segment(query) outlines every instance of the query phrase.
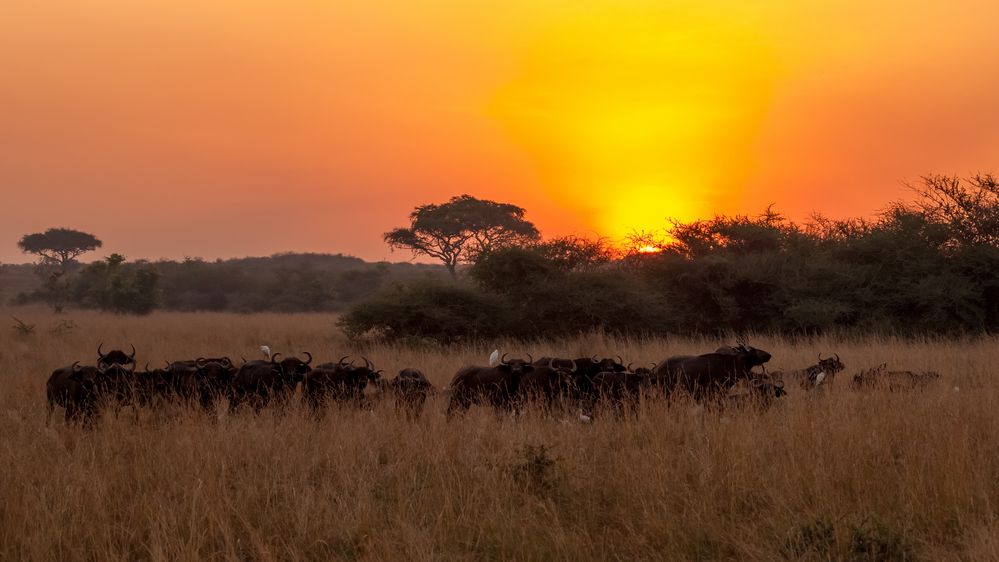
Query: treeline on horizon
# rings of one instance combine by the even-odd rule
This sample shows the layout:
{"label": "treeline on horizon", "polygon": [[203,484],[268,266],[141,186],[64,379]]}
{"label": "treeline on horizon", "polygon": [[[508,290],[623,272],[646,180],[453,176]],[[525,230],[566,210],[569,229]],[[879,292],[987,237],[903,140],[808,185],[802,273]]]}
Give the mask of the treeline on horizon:
{"label": "treeline on horizon", "polygon": [[[542,240],[519,207],[460,196],[442,205],[422,205],[412,215],[452,224],[461,216],[482,228],[483,213],[501,217],[487,228],[497,243],[442,257],[446,265],[369,263],[349,256],[320,254],[279,254],[268,258],[131,262],[116,254],[87,265],[72,262],[69,273],[52,275],[44,261],[35,266],[3,266],[0,276],[4,299],[17,304],[45,302],[56,308],[73,307],[143,314],[155,310],[257,312],[343,312],[338,324],[349,336],[421,343],[451,343],[498,337],[529,338],[554,337],[598,330],[622,335],[721,334],[736,332],[822,333],[971,334],[994,332],[999,328],[999,185],[991,175],[963,179],[933,175],[914,188],[915,201],[893,203],[872,219],[831,220],[817,215],[805,223],[792,222],[770,208],[755,216],[722,216],[690,222],[673,222],[660,233],[636,233],[624,248],[599,240],[566,237]],[[415,230],[402,228],[385,234],[392,247],[427,247]]]}
{"label": "treeline on horizon", "polygon": [[965,179],[932,175],[913,188],[916,201],[892,203],[874,219],[832,220],[818,216],[800,225],[769,209],[757,216],[721,216],[687,223],[674,222],[662,233],[636,233],[624,252],[613,250],[604,241],[566,238],[506,246],[477,254],[455,283],[445,280],[393,283],[343,316],[339,322],[348,335],[445,343],[503,336],[521,338],[553,337],[595,330],[627,335],[760,333],[768,331],[800,336],[828,332],[959,335],[995,332],[999,326],[999,186],[993,176],[983,175]]}
{"label": "treeline on horizon", "polygon": [[[372,295],[387,283],[405,283],[416,278],[447,277],[444,268],[439,265],[411,263],[369,263],[355,257],[338,254],[283,253],[267,257],[254,257],[208,261],[197,258],[188,258],[181,261],[165,260],[128,262],[116,254],[89,264],[74,264],[59,293],[58,308],[96,309],[119,313],[145,314],[157,309],[190,312],[209,311],[246,313],[263,312],[338,312]],[[0,267],[0,293],[10,304],[54,303],[57,296],[45,265],[7,265]]]}

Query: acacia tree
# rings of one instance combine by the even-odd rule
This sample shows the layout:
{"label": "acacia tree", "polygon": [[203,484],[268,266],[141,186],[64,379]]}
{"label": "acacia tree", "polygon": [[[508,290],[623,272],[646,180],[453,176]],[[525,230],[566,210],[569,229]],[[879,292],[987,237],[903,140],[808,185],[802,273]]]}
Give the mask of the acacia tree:
{"label": "acacia tree", "polygon": [[478,199],[467,194],[453,197],[447,203],[420,205],[410,215],[410,226],[396,229],[384,234],[384,240],[392,248],[407,249],[418,255],[427,255],[441,260],[454,278],[458,263],[474,261],[476,256],[500,247],[526,243],[539,239],[539,233],[532,223],[524,219],[525,209],[514,205]]}
{"label": "acacia tree", "polygon": [[92,251],[102,246],[102,241],[91,234],[67,228],[50,228],[44,232],[24,235],[18,243],[18,247],[25,253],[35,254],[40,258],[37,271],[44,281],[45,299],[56,312],[61,312],[65,303],[69,285],[68,278],[69,266],[75,262],[76,258],[84,253]]}
{"label": "acacia tree", "polygon": [[78,257],[84,253],[95,250],[102,246],[102,241],[91,234],[75,230],[63,228],[50,228],[44,232],[24,235],[18,243],[19,248],[25,253],[31,253],[39,256],[42,263],[50,265],[59,265],[63,270]]}

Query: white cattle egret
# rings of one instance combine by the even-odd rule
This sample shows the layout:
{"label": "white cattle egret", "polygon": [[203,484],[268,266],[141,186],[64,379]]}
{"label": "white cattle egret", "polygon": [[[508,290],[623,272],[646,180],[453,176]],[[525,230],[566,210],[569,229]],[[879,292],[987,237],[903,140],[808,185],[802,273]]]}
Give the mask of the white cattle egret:
{"label": "white cattle egret", "polygon": [[266,345],[260,345],[260,350],[266,357],[269,361],[271,358],[271,352],[270,348]]}
{"label": "white cattle egret", "polygon": [[822,382],[824,379],[826,375],[825,375],[824,371],[818,373],[815,378],[814,386],[819,386]]}
{"label": "white cattle egret", "polygon": [[489,366],[492,367],[498,365],[499,361],[499,350],[494,350],[489,357]]}

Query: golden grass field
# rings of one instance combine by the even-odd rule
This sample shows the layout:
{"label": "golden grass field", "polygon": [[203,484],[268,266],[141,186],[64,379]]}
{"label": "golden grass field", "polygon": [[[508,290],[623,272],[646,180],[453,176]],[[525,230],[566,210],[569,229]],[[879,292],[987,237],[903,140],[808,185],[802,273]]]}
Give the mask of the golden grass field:
{"label": "golden grass field", "polygon": [[[541,354],[620,354],[630,361],[653,362],[672,354],[706,352],[725,342],[710,339],[622,340],[596,335],[561,341],[433,349],[371,345],[360,351],[342,338],[329,315],[156,314],[140,318],[73,312],[62,316],[25,309],[4,311],[36,325],[36,334],[24,336],[5,326],[0,333],[0,560],[910,560],[999,560],[999,385],[995,377],[999,338],[954,341],[875,339],[785,341],[759,335],[749,342],[774,354],[770,370],[808,366],[820,352],[838,352],[848,367],[828,396],[810,398],[794,387],[780,406],[766,412],[705,410],[685,404],[643,403],[637,418],[602,417],[588,425],[567,417],[501,417],[480,408],[449,424],[444,417],[446,397],[434,397],[422,419],[411,423],[384,402],[371,411],[336,409],[317,422],[296,408],[285,414],[222,413],[215,422],[194,411],[171,416],[141,412],[138,424],[130,411],[104,418],[93,432],[64,426],[59,408],[53,425],[45,426],[45,383],[52,370],[76,360],[94,361],[97,345],[138,348],[139,365],[212,354],[257,357],[262,342],[282,353],[310,350],[322,362],[361,351],[390,374],[405,366],[421,367],[439,387],[463,364],[484,363],[492,348]],[[924,392],[859,394],[848,389],[849,374],[884,361],[893,368],[940,371],[944,382]],[[49,333],[64,318],[77,324],[68,334]]]}

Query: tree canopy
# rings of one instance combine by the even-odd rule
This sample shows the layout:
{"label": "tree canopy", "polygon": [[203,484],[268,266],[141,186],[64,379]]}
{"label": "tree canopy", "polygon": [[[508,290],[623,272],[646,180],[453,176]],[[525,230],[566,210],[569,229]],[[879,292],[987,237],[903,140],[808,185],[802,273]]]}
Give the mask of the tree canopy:
{"label": "tree canopy", "polygon": [[67,228],[50,228],[44,232],[24,235],[18,243],[19,248],[25,253],[35,254],[41,257],[43,263],[59,265],[64,268],[82,254],[95,250],[103,245],[102,241],[91,234]]}
{"label": "tree canopy", "polygon": [[426,255],[441,260],[453,277],[458,263],[473,261],[479,255],[501,247],[526,243],[539,238],[539,232],[531,222],[524,219],[525,209],[514,205],[479,199],[466,194],[454,197],[444,204],[428,204],[417,207],[410,215],[410,226],[395,229],[384,234],[384,240],[390,247],[410,250],[416,255]]}

